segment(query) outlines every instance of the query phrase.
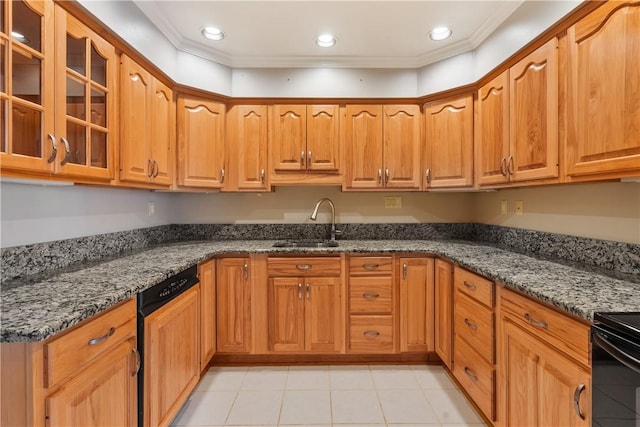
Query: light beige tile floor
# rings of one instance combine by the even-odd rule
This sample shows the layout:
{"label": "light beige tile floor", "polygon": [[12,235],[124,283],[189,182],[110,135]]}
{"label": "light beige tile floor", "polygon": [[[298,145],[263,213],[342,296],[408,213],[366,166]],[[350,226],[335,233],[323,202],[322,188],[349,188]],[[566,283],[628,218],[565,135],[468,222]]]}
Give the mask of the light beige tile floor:
{"label": "light beige tile floor", "polygon": [[457,426],[482,427],[486,425],[442,367],[418,365],[365,365],[357,366],[230,367],[214,367],[208,371],[173,422],[172,426],[234,426],[243,427],[264,426],[309,427],[409,427]]}

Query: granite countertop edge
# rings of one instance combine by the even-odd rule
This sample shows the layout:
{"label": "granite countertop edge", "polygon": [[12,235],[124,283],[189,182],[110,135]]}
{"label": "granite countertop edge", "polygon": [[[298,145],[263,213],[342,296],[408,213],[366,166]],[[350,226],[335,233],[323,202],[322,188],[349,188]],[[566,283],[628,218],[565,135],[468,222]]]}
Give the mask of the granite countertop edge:
{"label": "granite countertop edge", "polygon": [[3,288],[0,294],[0,342],[35,342],[44,340],[145,290],[181,271],[216,255],[243,255],[259,253],[312,255],[350,253],[404,253],[427,254],[443,257],[461,266],[588,321],[592,320],[594,311],[640,311],[640,284],[613,278],[577,268],[540,259],[475,242],[430,240],[380,240],[340,241],[340,246],[333,248],[273,248],[274,241],[201,241],[166,244],[71,271],[65,271],[34,283]]}

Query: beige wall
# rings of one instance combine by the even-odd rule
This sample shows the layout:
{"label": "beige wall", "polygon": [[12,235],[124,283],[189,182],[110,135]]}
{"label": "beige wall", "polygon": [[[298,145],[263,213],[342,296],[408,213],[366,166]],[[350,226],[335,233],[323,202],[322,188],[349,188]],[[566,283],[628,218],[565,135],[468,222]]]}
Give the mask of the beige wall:
{"label": "beige wall", "polygon": [[[581,184],[501,190],[496,192],[475,194],[474,218],[476,222],[587,237],[640,244],[640,182],[617,183]],[[515,216],[515,203],[518,199],[524,202],[523,216]],[[500,215],[501,200],[508,200],[508,215]]]}

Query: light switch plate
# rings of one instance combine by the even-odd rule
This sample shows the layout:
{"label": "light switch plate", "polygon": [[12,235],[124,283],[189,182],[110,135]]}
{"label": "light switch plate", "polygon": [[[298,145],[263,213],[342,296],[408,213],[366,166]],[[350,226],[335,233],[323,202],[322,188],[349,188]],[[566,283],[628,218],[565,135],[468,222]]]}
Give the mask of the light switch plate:
{"label": "light switch plate", "polygon": [[402,206],[402,198],[399,196],[387,196],[389,197],[384,197],[384,204],[385,208],[401,208]]}
{"label": "light switch plate", "polygon": [[501,215],[507,215],[508,213],[508,201],[506,200],[502,200],[501,203]]}
{"label": "light switch plate", "polygon": [[155,214],[155,204],[153,201],[149,201],[148,204],[148,216],[154,216]]}

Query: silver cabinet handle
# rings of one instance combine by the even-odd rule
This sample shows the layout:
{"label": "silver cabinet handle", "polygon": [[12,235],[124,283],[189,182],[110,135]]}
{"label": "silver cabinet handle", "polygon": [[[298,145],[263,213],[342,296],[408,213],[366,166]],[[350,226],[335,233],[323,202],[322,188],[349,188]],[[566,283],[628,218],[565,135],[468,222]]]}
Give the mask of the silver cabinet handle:
{"label": "silver cabinet handle", "polygon": [[306,283],[306,299],[310,299],[310,284],[308,283]]}
{"label": "silver cabinet handle", "polygon": [[477,325],[473,323],[466,318],[465,317],[464,322],[470,329],[476,330],[477,329]]}
{"label": "silver cabinet handle", "polygon": [[363,335],[369,337],[376,337],[380,335],[381,334],[377,331],[372,330],[368,330],[363,332]]}
{"label": "silver cabinet handle", "polygon": [[307,167],[310,167],[312,162],[312,153],[309,149],[307,156]]}
{"label": "silver cabinet handle", "polygon": [[378,184],[381,184],[382,182],[382,169],[378,169],[377,180]]}
{"label": "silver cabinet handle", "polygon": [[426,168],[425,177],[426,182],[428,185],[431,181],[431,179],[430,168],[428,168],[427,170]]}
{"label": "silver cabinet handle", "polygon": [[159,174],[159,168],[158,163],[155,159],[153,160],[154,166],[154,172],[153,177],[156,178]]}
{"label": "silver cabinet handle", "polygon": [[510,175],[513,175],[514,173],[514,160],[513,156],[509,156],[508,161],[508,168],[507,170]]}
{"label": "silver cabinet handle", "polygon": [[470,369],[467,367],[465,367],[464,370],[465,374],[474,382],[476,382],[478,381],[478,377],[472,373]]}
{"label": "silver cabinet handle", "polygon": [[137,349],[135,347],[133,348],[132,349],[132,353],[135,355],[136,359],[136,367],[134,371],[135,372],[132,372],[131,376],[133,376],[137,375],[140,369],[141,365],[141,358],[139,353]]}
{"label": "silver cabinet handle", "polygon": [[68,162],[70,158],[70,147],[69,143],[66,138],[62,137],[61,138],[61,139],[65,146],[65,156],[61,163],[61,166],[63,166],[68,163]]}
{"label": "silver cabinet handle", "polygon": [[374,300],[378,298],[379,296],[379,294],[377,293],[363,293],[362,295],[364,299],[370,300]]}
{"label": "silver cabinet handle", "polygon": [[386,169],[385,170],[385,183],[388,183],[390,178],[390,172],[388,168]]}
{"label": "silver cabinet handle", "polygon": [[302,298],[302,283],[298,283],[298,299],[301,300]]}
{"label": "silver cabinet handle", "polygon": [[48,134],[48,138],[51,140],[52,144],[52,153],[50,157],[48,158],[47,163],[52,163],[54,162],[57,155],[57,143],[56,139],[52,134]]}
{"label": "silver cabinet handle", "polygon": [[154,167],[153,160],[149,158],[148,161],[148,174],[147,174],[149,178],[153,177],[154,169]]}
{"label": "silver cabinet handle", "polygon": [[585,389],[586,388],[585,384],[579,384],[576,388],[574,392],[574,402],[573,400],[574,409],[577,415],[583,420],[585,420],[586,416],[585,415],[581,410],[580,405],[580,398],[582,393]]}
{"label": "silver cabinet handle", "polygon": [[248,272],[249,268],[247,263],[245,263],[242,268],[243,268],[243,275],[244,279],[248,279],[249,277],[249,276]]}
{"label": "silver cabinet handle", "polygon": [[402,267],[402,278],[405,279],[407,278],[407,268],[408,268],[406,263],[404,263]]}
{"label": "silver cabinet handle", "polygon": [[296,267],[297,269],[302,270],[308,270],[312,268],[312,265],[308,264],[297,264]]}
{"label": "silver cabinet handle", "polygon": [[222,168],[220,174],[220,182],[221,184],[224,183],[225,177],[225,170],[226,169]]}
{"label": "silver cabinet handle", "polygon": [[373,263],[367,263],[362,265],[363,269],[371,271],[377,269],[379,266],[379,264]]}
{"label": "silver cabinet handle", "polygon": [[507,161],[506,157],[503,157],[500,162],[500,171],[501,175],[506,176],[507,176]]}
{"label": "silver cabinet handle", "polygon": [[90,346],[96,345],[100,343],[105,341],[114,334],[116,329],[115,327],[111,327],[106,334],[100,337],[94,338],[89,340],[87,343]]}
{"label": "silver cabinet handle", "polygon": [[301,166],[305,167],[305,152],[303,151],[302,150],[300,158],[300,162]]}
{"label": "silver cabinet handle", "polygon": [[261,183],[265,184],[265,169],[261,169],[260,174],[260,179]]}
{"label": "silver cabinet handle", "polygon": [[537,320],[530,316],[529,313],[524,313],[524,318],[531,324],[535,326],[539,327],[543,329],[548,329],[548,325],[546,322]]}
{"label": "silver cabinet handle", "polygon": [[465,287],[466,287],[470,290],[476,290],[477,288],[477,286],[475,284],[465,281],[463,283]]}

